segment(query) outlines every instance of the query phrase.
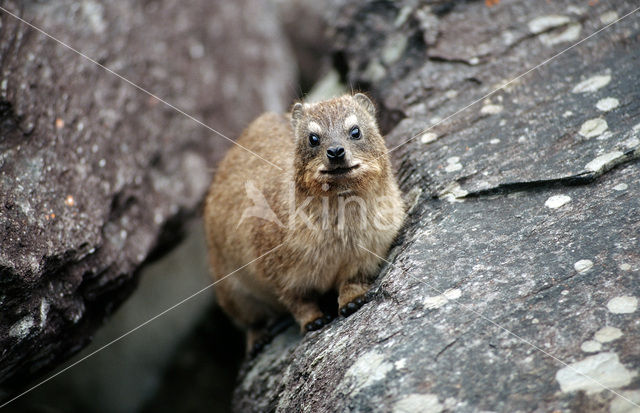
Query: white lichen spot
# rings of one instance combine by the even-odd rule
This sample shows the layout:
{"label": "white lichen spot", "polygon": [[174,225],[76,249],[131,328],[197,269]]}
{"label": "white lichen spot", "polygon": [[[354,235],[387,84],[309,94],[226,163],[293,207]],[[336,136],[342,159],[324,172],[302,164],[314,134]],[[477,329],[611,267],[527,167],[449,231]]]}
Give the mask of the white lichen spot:
{"label": "white lichen spot", "polygon": [[433,394],[412,394],[405,397],[396,402],[393,406],[392,413],[438,413],[443,410],[443,406],[439,401],[437,396]]}
{"label": "white lichen spot", "polygon": [[407,209],[407,215],[409,215],[415,208],[418,205],[423,191],[421,187],[415,185],[406,195],[406,200],[408,208]]}
{"label": "white lichen spot", "polygon": [[619,265],[619,269],[623,271],[629,271],[631,269],[631,265],[627,263],[622,263]]}
{"label": "white lichen spot", "polygon": [[638,306],[638,298],[631,296],[619,296],[613,298],[607,303],[607,307],[610,312],[617,314],[624,314],[631,313],[635,312]]}
{"label": "white lichen spot", "polygon": [[569,110],[568,110],[564,112],[562,116],[565,118],[571,117],[573,114],[573,112]]}
{"label": "white lichen spot", "polygon": [[501,142],[500,141],[500,140],[496,138],[494,138],[490,140],[489,143],[495,145]]}
{"label": "white lichen spot", "polygon": [[532,20],[528,24],[530,32],[534,34],[538,34],[553,28],[559,27],[564,25],[570,22],[570,18],[566,16],[558,15],[549,15],[545,16],[542,16]]}
{"label": "white lichen spot", "polygon": [[48,301],[44,298],[41,299],[40,310],[40,318],[39,327],[42,329],[45,325],[47,318],[49,309],[49,305]]}
{"label": "white lichen spot", "polygon": [[385,378],[386,374],[393,369],[393,365],[385,360],[384,356],[374,350],[372,350],[359,357],[357,361],[349,368],[345,374],[345,379],[352,379],[355,383],[355,387],[354,392],[357,392],[370,385]]}
{"label": "white lichen spot", "polygon": [[621,391],[617,393],[622,397],[617,396],[613,398],[609,407],[609,413],[640,413],[640,394],[640,390],[630,390],[628,391]]}
{"label": "white lichen spot", "polygon": [[607,97],[607,98],[600,99],[596,104],[596,108],[601,111],[606,112],[610,111],[618,107],[619,105],[619,100],[615,98],[611,97]]}
{"label": "white lichen spot", "polygon": [[9,336],[21,339],[25,338],[29,333],[31,329],[34,325],[34,320],[32,316],[28,315],[23,318],[11,327],[9,331]]}
{"label": "white lichen spot", "polygon": [[594,172],[598,172],[604,169],[609,166],[613,163],[620,158],[624,156],[624,153],[620,151],[613,151],[599,156],[584,166],[586,170]]}
{"label": "white lichen spot", "polygon": [[617,12],[613,11],[609,11],[604,13],[600,16],[600,19],[601,23],[606,24],[610,24],[617,20],[618,16]]}
{"label": "white lichen spot", "polygon": [[481,108],[480,113],[484,115],[492,115],[500,113],[503,109],[503,105],[491,104],[486,104]]}
{"label": "white lichen spot", "polygon": [[550,197],[546,200],[544,205],[548,208],[553,209],[557,209],[571,201],[571,197],[570,197],[566,195],[555,195]]}
{"label": "white lichen spot", "polygon": [[101,168],[105,166],[106,164],[106,160],[104,159],[100,159],[99,164],[99,165]]}
{"label": "white lichen spot", "polygon": [[603,133],[608,129],[608,125],[605,119],[597,118],[595,119],[590,119],[583,123],[579,131],[579,134],[587,138],[597,137]]}
{"label": "white lichen spot", "polygon": [[583,273],[589,271],[593,266],[593,262],[587,259],[583,259],[578,261],[574,264],[574,269],[579,273]]}
{"label": "white lichen spot", "polygon": [[614,190],[619,191],[624,191],[628,189],[628,185],[625,183],[620,183],[613,187]]}
{"label": "white lichen spot", "polygon": [[630,149],[636,148],[636,147],[640,146],[640,139],[637,137],[631,137],[624,142],[624,146]]}
{"label": "white lichen spot", "polygon": [[474,66],[479,64],[480,60],[478,57],[473,57],[469,59],[468,62],[470,65]]}
{"label": "white lichen spot", "polygon": [[595,340],[601,343],[606,343],[611,342],[623,336],[622,331],[616,327],[606,326],[597,331],[594,335]]}
{"label": "white lichen spot", "polygon": [[457,300],[461,295],[462,291],[456,288],[454,289],[448,289],[442,294],[436,296],[426,297],[424,300],[424,307],[427,309],[437,309],[441,307],[451,300]]}
{"label": "white lichen spot", "polygon": [[449,397],[444,401],[443,405],[444,409],[447,409],[451,411],[457,411],[456,407],[459,405],[466,405],[466,402],[459,403],[454,397]]}
{"label": "white lichen spot", "polygon": [[600,89],[608,84],[611,80],[611,75],[596,75],[577,84],[572,90],[573,93],[583,93],[594,92]]}
{"label": "white lichen spot", "polygon": [[413,11],[413,8],[409,6],[404,6],[399,12],[394,22],[394,27],[399,27],[403,25],[408,19],[411,15]]}
{"label": "white lichen spot", "polygon": [[453,89],[450,89],[445,92],[445,97],[449,99],[453,99],[454,98],[458,95],[458,91]]}
{"label": "white lichen spot", "polygon": [[406,365],[406,360],[407,359],[403,358],[394,363],[394,365],[395,369],[399,370],[404,368]]}
{"label": "white lichen spot", "polygon": [[594,353],[599,351],[603,348],[602,347],[601,343],[592,340],[588,340],[588,341],[583,342],[581,346],[581,350],[584,352],[590,353]]}
{"label": "white lichen spot", "polygon": [[568,13],[570,13],[578,15],[583,15],[586,11],[585,9],[574,5],[569,5],[566,10],[567,10]]}
{"label": "white lichen spot", "polygon": [[386,70],[382,64],[376,59],[372,59],[362,75],[362,77],[369,80],[373,82],[377,82],[381,80],[386,74]]}
{"label": "white lichen spot", "polygon": [[556,34],[548,33],[540,35],[540,40],[544,45],[549,46],[553,46],[560,43],[570,42],[574,41],[579,37],[582,27],[581,23],[571,23],[562,33]]}
{"label": "white lichen spot", "polygon": [[454,172],[462,169],[463,165],[459,163],[460,158],[458,156],[454,156],[447,159],[447,164],[445,167],[445,171],[451,173],[449,172]]}
{"label": "white lichen spot", "polygon": [[205,50],[203,44],[199,42],[194,42],[189,45],[189,54],[192,59],[199,59],[203,57],[205,53]]}
{"label": "white lichen spot", "polygon": [[459,183],[455,182],[447,186],[443,191],[438,194],[438,197],[452,203],[455,202],[463,202],[464,200],[463,198],[469,193],[461,187]]}
{"label": "white lichen spot", "polygon": [[402,56],[407,46],[408,42],[407,36],[397,34],[389,38],[385,46],[380,53],[381,58],[383,63],[388,66],[394,63],[399,60]]}
{"label": "white lichen spot", "polygon": [[81,8],[83,17],[85,17],[90,24],[88,25],[97,33],[103,33],[106,29],[107,25],[104,19],[104,9],[102,5],[97,2],[93,1],[87,1],[82,3]]}
{"label": "white lichen spot", "polygon": [[438,136],[436,133],[430,132],[425,132],[420,135],[420,140],[423,144],[427,144],[433,142],[437,140]]}
{"label": "white lichen spot", "polygon": [[589,394],[597,393],[604,390],[603,386],[610,388],[618,388],[629,384],[637,373],[626,369],[620,362],[617,354],[611,352],[607,352],[590,356],[581,361],[573,363],[559,370],[556,374],[556,378],[563,392],[568,392],[584,390]]}

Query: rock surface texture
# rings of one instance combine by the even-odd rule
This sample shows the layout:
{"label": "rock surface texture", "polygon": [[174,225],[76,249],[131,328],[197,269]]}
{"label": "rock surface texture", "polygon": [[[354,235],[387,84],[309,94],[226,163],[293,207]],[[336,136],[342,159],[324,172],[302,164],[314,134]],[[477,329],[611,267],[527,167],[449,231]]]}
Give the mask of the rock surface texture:
{"label": "rock surface texture", "polygon": [[640,400],[640,157],[640,11],[630,15],[522,77],[517,77],[635,9],[637,1],[504,1],[490,8],[482,1],[350,2],[335,0],[326,10],[335,59],[347,83],[370,90],[379,102],[390,148],[416,137],[393,152],[401,185],[413,205],[407,225],[370,295],[370,302],[350,317],[300,338],[294,328],[279,336],[260,356],[244,365],[233,401],[236,412],[263,411],[437,412],[514,411],[637,411]]}
{"label": "rock surface texture", "polygon": [[137,269],[180,239],[180,224],[197,210],[211,179],[213,165],[229,144],[224,138],[158,100],[163,99],[225,135],[235,136],[246,123],[265,110],[283,111],[291,100],[291,85],[296,82],[295,64],[273,10],[258,0],[215,2],[196,0],[187,7],[172,1],[62,1],[53,2],[5,1],[2,6],[157,96],[150,96],[0,10],[0,387],[10,393],[75,353],[89,341],[94,331],[134,289]]}

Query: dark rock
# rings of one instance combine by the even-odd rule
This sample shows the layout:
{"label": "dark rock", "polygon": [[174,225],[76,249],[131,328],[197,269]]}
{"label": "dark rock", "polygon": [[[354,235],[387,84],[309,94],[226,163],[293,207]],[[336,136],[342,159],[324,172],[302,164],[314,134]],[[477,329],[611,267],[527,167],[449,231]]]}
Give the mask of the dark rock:
{"label": "dark rock", "polygon": [[218,306],[213,306],[206,311],[194,330],[182,342],[172,358],[172,362],[166,370],[158,390],[140,411],[152,413],[167,413],[179,411],[198,412],[230,412],[231,397],[235,383],[234,379],[244,352],[244,336],[230,321]]}
{"label": "dark rock", "polygon": [[[367,303],[358,311],[302,338],[294,328],[279,336],[255,359],[245,362],[234,397],[235,411],[467,412],[484,411],[624,411],[640,401],[640,325],[637,321],[640,292],[640,168],[640,87],[637,80],[640,51],[640,21],[635,13],[495,92],[501,86],[637,7],[634,2],[534,2],[521,0],[486,7],[485,2],[432,1],[420,6],[413,2],[333,2],[326,17],[348,83],[369,89],[379,102],[393,153],[401,185],[412,205],[406,229],[390,254]],[[612,391],[575,372],[579,370]]]}
{"label": "dark rock", "polygon": [[330,52],[331,48],[327,33],[327,23],[323,18],[325,3],[311,0],[279,0],[275,2],[278,6],[278,12],[285,33],[293,51],[299,72],[299,80],[296,92],[299,98],[311,88],[319,78],[326,74],[331,66]]}
{"label": "dark rock", "polygon": [[[289,85],[296,80],[295,62],[282,36],[275,10],[261,1],[221,2],[195,1],[186,6],[165,0],[112,2],[76,1],[48,2],[2,2],[6,8],[157,96],[152,97],[24,24],[0,10],[0,285],[0,385],[10,393],[87,345],[94,331],[134,289],[138,268],[179,241],[182,222],[197,210],[212,176],[212,168],[229,144],[221,135],[235,136],[246,123],[264,110],[284,111],[292,95]],[[160,102],[160,98],[215,129],[217,133]]]}

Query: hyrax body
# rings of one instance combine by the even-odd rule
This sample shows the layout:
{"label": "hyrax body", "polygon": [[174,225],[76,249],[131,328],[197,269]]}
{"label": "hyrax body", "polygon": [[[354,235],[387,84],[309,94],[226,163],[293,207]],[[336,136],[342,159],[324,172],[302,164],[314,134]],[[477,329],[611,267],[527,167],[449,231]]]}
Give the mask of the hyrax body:
{"label": "hyrax body", "polygon": [[234,145],[220,164],[206,201],[205,220],[211,268],[217,282],[215,286],[219,304],[239,324],[248,329],[248,348],[262,341],[266,324],[290,311],[304,332],[319,329],[330,320],[320,309],[317,298],[332,289],[338,293],[339,314],[347,316],[359,308],[381,261],[378,256],[385,256],[404,220],[404,206],[391,167],[385,144],[376,124],[374,104],[364,94],[355,94],[313,104],[295,104],[290,114],[263,114],[249,125],[237,142],[245,148]]}

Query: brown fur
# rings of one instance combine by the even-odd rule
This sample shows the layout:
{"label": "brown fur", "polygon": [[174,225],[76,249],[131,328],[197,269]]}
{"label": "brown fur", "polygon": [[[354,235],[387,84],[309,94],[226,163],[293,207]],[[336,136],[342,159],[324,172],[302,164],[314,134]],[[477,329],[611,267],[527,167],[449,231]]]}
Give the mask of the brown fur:
{"label": "brown fur", "polygon": [[[303,328],[323,315],[317,303],[317,296],[333,289],[338,292],[338,307],[342,308],[365,294],[381,261],[362,246],[384,257],[404,220],[404,209],[399,190],[394,178],[384,142],[376,124],[374,106],[366,96],[357,93],[314,104],[295,104],[290,115],[264,114],[251,123],[238,140],[240,144],[283,169],[279,170],[241,148],[233,147],[220,164],[206,201],[205,220],[212,272],[216,281],[274,248],[276,249],[215,285],[220,306],[239,324],[249,329],[248,347],[260,337],[262,328],[269,321],[289,311]],[[280,222],[242,215],[255,204],[247,194],[247,180],[262,194]],[[346,151],[346,165],[360,164],[346,175],[335,175],[322,172],[331,166],[326,155],[327,146],[342,144]],[[362,136],[356,140],[350,136],[350,126],[344,123],[354,116]],[[310,147],[309,138],[311,121],[314,130],[320,128],[320,146]],[[301,214],[291,213],[300,207]],[[378,220],[385,225],[381,229]]]}

